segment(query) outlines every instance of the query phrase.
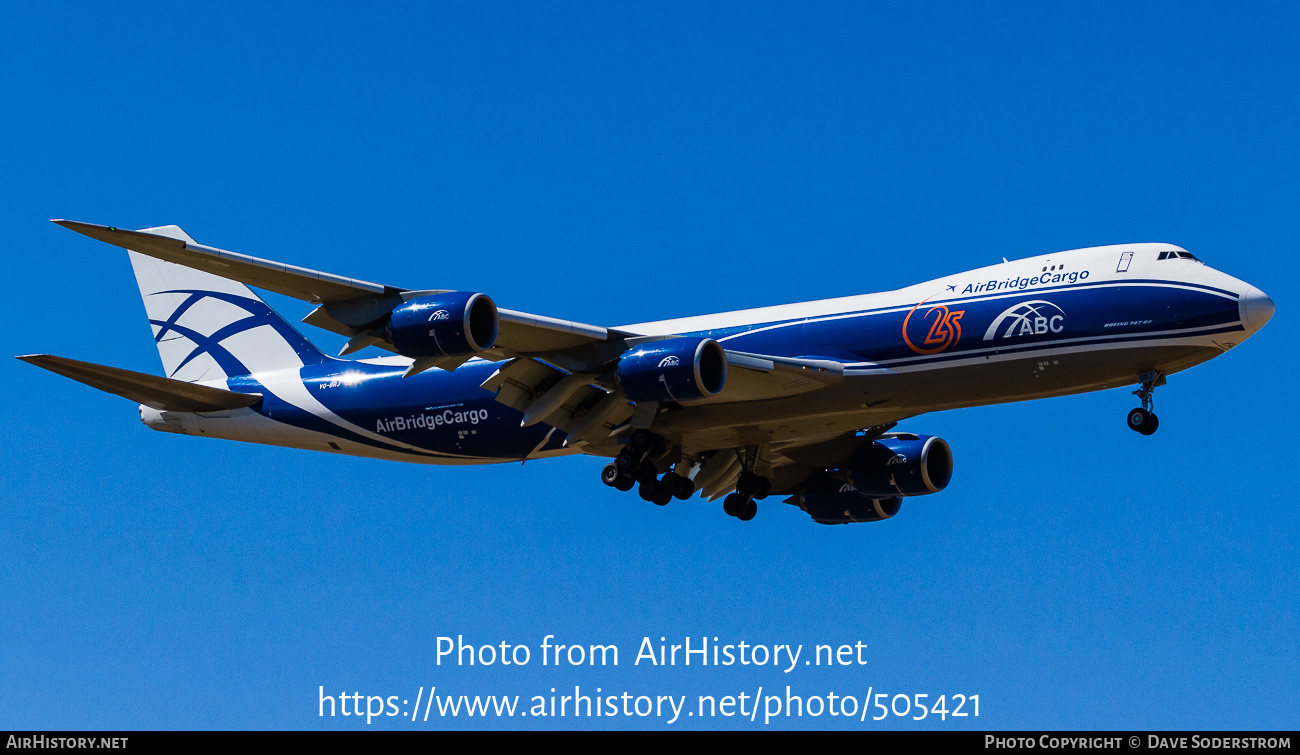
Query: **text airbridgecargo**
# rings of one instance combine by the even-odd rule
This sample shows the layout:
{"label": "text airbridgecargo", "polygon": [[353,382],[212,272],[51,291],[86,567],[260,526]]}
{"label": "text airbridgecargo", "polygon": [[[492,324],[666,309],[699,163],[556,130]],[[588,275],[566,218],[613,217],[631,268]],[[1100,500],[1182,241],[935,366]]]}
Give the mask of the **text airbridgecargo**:
{"label": "text airbridgecargo", "polygon": [[[1120,388],[1128,429],[1149,436],[1159,427],[1153,393],[1178,373],[1238,348],[1269,322],[1275,304],[1261,289],[1217,270],[1171,243],[1138,243],[1062,251],[969,270],[891,291],[617,326],[584,323],[502,308],[484,293],[427,286],[410,289],[312,270],[201,245],[175,225],[138,230],[59,220],[64,227],[128,250],[166,377],[46,355],[18,358],[135,402],[144,425],[160,431],[426,464],[462,465],[516,462],[579,454],[601,459],[600,480],[658,506],[700,495],[737,521],[751,521],[771,495],[824,525],[877,522],[896,517],[906,499],[942,492],[954,477],[954,454],[946,440],[895,427],[933,412]],[[327,355],[262,300],[249,286],[303,299],[318,307],[302,321],[348,339],[338,356]],[[1094,474],[1109,475],[1104,463],[1108,441],[1094,443]],[[1197,417],[1183,416],[1185,432],[1200,432]],[[387,352],[364,358],[343,358],[368,348]],[[872,270],[844,272],[851,281]]]}

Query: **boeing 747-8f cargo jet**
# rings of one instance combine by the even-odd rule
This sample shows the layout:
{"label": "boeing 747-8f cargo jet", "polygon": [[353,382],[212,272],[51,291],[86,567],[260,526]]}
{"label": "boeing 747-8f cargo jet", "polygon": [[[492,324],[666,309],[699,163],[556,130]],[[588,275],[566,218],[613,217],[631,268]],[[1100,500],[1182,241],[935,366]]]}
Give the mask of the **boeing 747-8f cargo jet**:
{"label": "boeing 747-8f cargo jet", "polygon": [[[758,500],[779,493],[823,524],[875,521],[895,516],[904,497],[939,492],[950,482],[954,459],[947,443],[938,437],[891,431],[899,421],[930,412],[1136,385],[1141,405],[1127,413],[1128,426],[1148,436],[1158,428],[1151,397],[1168,376],[1229,351],[1265,325],[1275,309],[1272,300],[1257,288],[1209,267],[1176,245],[1149,243],[1080,249],[994,265],[887,292],[615,327],[596,326],[504,309],[483,293],[402,288],[352,279],[199,245],[175,225],[134,231],[57,219],[64,227],[128,250],[167,378],[40,354],[18,358],[138,403],[142,422],[156,430],[428,464],[486,464],[580,453],[613,459],[600,471],[604,483],[661,505],[699,493],[742,521],[754,518]],[[338,357],[327,356],[258,297],[250,285],[318,304],[304,322],[350,338]],[[357,360],[340,358],[370,345],[394,355]]]}

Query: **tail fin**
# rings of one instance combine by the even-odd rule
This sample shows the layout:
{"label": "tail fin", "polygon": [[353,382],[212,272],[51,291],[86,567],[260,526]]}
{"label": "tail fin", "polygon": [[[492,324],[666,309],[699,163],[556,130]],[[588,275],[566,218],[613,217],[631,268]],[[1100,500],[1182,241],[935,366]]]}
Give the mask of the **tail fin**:
{"label": "tail fin", "polygon": [[[128,251],[166,375],[187,382],[215,380],[238,375],[292,369],[331,360],[245,285],[215,275]],[[142,230],[192,243],[192,239],[175,225]]]}

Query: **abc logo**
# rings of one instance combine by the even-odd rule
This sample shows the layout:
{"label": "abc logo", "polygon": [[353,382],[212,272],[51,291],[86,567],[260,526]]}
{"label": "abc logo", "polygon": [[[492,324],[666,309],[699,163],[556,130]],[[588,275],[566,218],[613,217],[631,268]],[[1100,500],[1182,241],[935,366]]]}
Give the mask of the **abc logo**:
{"label": "abc logo", "polygon": [[1020,303],[1003,311],[991,324],[982,339],[988,342],[996,337],[1009,338],[1030,335],[1060,334],[1064,329],[1065,312],[1058,306],[1045,300],[1035,300]]}

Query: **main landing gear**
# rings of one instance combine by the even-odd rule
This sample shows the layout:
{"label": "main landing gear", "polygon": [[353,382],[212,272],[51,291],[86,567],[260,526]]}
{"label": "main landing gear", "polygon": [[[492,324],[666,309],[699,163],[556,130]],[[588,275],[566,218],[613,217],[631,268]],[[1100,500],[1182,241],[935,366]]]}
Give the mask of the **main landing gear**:
{"label": "main landing gear", "polygon": [[737,491],[726,496],[723,505],[724,512],[743,521],[748,521],[753,519],[757,512],[756,499],[766,498],[771,492],[771,481],[767,478],[747,470],[742,473],[737,483]]}
{"label": "main landing gear", "polygon": [[742,471],[736,483],[736,491],[725,498],[723,506],[724,512],[743,521],[750,521],[757,513],[756,501],[767,497],[772,491],[772,480],[756,472],[756,468],[771,468],[767,458],[766,446],[748,446],[738,455]]}
{"label": "main landing gear", "polygon": [[637,429],[633,433],[628,443],[612,463],[605,466],[601,473],[602,482],[621,491],[628,491],[639,484],[639,496],[662,507],[675,497],[683,501],[695,494],[695,484],[691,479],[672,471],[665,471],[660,478],[661,466],[666,464],[669,450],[666,441],[660,436],[644,429]]}
{"label": "main landing gear", "polygon": [[[670,447],[662,437],[645,429],[636,429],[619,455],[601,470],[602,483],[626,492],[637,486],[640,497],[663,507],[673,498],[686,500],[696,493],[696,482],[682,474],[693,465],[693,460],[682,458],[680,447]],[[738,463],[741,470],[736,486],[736,491],[725,497],[723,505],[724,512],[745,522],[753,519],[757,512],[757,501],[772,493],[772,480],[754,470],[770,468],[765,447],[749,446],[734,456],[732,450],[723,450],[725,457],[714,456],[707,459],[698,476],[707,496],[723,485],[734,475]]]}
{"label": "main landing gear", "polygon": [[1132,393],[1140,398],[1143,405],[1128,412],[1127,423],[1130,429],[1148,436],[1154,433],[1158,429],[1159,421],[1157,416],[1153,412],[1153,397],[1154,389],[1166,383],[1163,373],[1156,370],[1140,374],[1141,387]]}

